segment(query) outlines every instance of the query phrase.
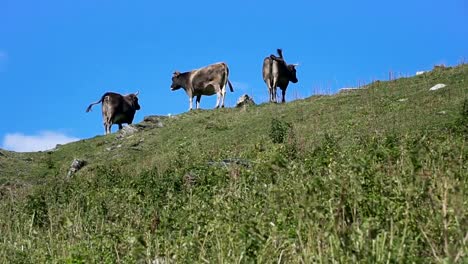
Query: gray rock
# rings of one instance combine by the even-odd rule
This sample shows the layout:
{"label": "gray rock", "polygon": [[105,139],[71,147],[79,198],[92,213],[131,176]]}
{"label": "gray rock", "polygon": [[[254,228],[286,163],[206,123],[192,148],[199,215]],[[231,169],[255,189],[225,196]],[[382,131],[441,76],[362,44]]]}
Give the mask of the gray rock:
{"label": "gray rock", "polygon": [[444,84],[438,84],[434,86],[429,89],[431,91],[433,91],[441,89],[447,86]]}
{"label": "gray rock", "polygon": [[362,88],[346,87],[344,88],[340,88],[338,93],[341,94],[343,94],[353,92],[358,90]]}
{"label": "gray rock", "polygon": [[167,116],[153,115],[149,116],[145,116],[143,121],[146,122],[158,123],[162,121],[163,120],[168,118]]}
{"label": "gray rock", "polygon": [[143,122],[139,123],[134,126],[138,128],[139,129],[143,129],[160,128],[164,127],[162,120],[169,118],[170,117],[163,116],[154,115],[150,116],[145,116]]}
{"label": "gray rock", "polygon": [[68,171],[68,172],[67,176],[70,177],[72,176],[83,167],[86,165],[86,161],[78,159],[74,159]]}
{"label": "gray rock", "polygon": [[118,133],[117,138],[121,139],[129,136],[134,134],[139,131],[137,127],[134,125],[127,125],[129,126],[124,126]]}
{"label": "gray rock", "polygon": [[250,105],[256,105],[253,99],[248,94],[244,94],[237,100],[236,107],[240,107]]}

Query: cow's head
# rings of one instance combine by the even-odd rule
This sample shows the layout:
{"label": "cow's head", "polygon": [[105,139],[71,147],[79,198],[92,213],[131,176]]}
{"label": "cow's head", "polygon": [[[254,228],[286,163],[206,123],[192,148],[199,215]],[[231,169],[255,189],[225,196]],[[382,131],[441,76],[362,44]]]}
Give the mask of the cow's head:
{"label": "cow's head", "polygon": [[296,74],[296,68],[294,68],[298,65],[294,64],[291,64],[287,65],[288,70],[290,74],[290,78],[289,78],[292,83],[297,83],[298,81]]}
{"label": "cow's head", "polygon": [[171,92],[172,91],[177,90],[181,88],[182,88],[182,81],[180,77],[181,73],[177,71],[175,71],[172,76]]}
{"label": "cow's head", "polygon": [[136,110],[140,110],[141,107],[140,106],[138,101],[138,97],[137,97],[139,93],[139,92],[136,93],[127,95],[126,97],[127,97],[130,104],[131,104],[132,108]]}

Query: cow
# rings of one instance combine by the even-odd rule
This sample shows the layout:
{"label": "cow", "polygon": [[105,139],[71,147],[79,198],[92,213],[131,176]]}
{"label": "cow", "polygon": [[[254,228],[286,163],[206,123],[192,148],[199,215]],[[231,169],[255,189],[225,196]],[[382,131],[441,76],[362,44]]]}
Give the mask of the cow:
{"label": "cow", "polygon": [[266,84],[269,91],[269,102],[273,102],[276,103],[277,101],[276,91],[278,86],[282,91],[282,103],[285,103],[285,98],[286,90],[288,86],[289,82],[295,83],[299,82],[296,76],[296,68],[297,64],[287,64],[284,59],[281,48],[277,50],[279,57],[272,54],[264,59],[262,72],[264,81]]}
{"label": "cow", "polygon": [[106,135],[111,133],[111,126],[114,124],[118,124],[120,130],[123,123],[132,124],[136,111],[140,110],[140,106],[138,102],[138,97],[139,92],[133,94],[123,95],[117,93],[111,92],[106,92],[99,101],[90,104],[86,110],[86,112],[90,112],[93,105],[98,104],[102,102],[102,113],[104,126]]}
{"label": "cow", "polygon": [[199,109],[201,97],[203,95],[210,95],[217,94],[217,100],[215,108],[218,108],[219,106],[224,107],[224,103],[226,90],[226,84],[229,84],[230,90],[232,92],[234,91],[231,83],[228,78],[229,72],[228,66],[224,63],[220,62],[205,67],[182,73],[175,71],[172,77],[171,91],[174,91],[183,88],[188,96],[189,98],[189,110],[192,110],[193,103],[193,98],[196,97],[196,109]]}

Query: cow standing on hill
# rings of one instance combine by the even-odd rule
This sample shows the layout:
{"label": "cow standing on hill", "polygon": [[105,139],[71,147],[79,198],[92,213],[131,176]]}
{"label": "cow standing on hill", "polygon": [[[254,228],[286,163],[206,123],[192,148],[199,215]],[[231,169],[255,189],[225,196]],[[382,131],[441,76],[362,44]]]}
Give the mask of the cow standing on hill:
{"label": "cow standing on hill", "polygon": [[119,129],[122,129],[122,123],[132,124],[136,111],[140,109],[140,106],[138,102],[138,92],[134,94],[129,94],[124,96],[120,94],[111,92],[107,92],[102,96],[100,100],[89,105],[85,112],[90,112],[93,105],[98,104],[102,102],[102,109],[103,121],[106,135],[111,133],[111,126],[118,123]]}
{"label": "cow standing on hill", "polygon": [[284,59],[281,48],[277,50],[279,57],[272,54],[264,59],[262,72],[263,74],[263,78],[268,88],[269,92],[269,101],[277,103],[277,96],[276,92],[278,86],[282,91],[282,103],[285,103],[285,98],[286,90],[288,86],[289,82],[295,83],[299,82],[296,76],[296,71],[295,67],[298,65],[292,64],[287,64]]}
{"label": "cow standing on hill", "polygon": [[200,101],[202,95],[210,95],[217,94],[217,100],[215,108],[218,108],[219,106],[224,107],[224,103],[226,90],[226,84],[228,84],[232,93],[234,91],[232,85],[228,79],[229,71],[228,67],[225,63],[221,62],[198,69],[187,72],[181,73],[177,71],[173,72],[171,90],[174,91],[183,88],[189,97],[189,109],[192,111],[193,97],[196,97],[196,109],[199,109]]}

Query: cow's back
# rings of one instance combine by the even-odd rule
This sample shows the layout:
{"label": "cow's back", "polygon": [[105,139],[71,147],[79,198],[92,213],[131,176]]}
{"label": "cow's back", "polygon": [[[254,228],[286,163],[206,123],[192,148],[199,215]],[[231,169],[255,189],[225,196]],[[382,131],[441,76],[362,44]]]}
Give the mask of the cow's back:
{"label": "cow's back", "polygon": [[117,110],[118,109],[119,111],[124,100],[122,95],[116,93],[108,92],[103,95],[102,100],[103,107],[110,108]]}
{"label": "cow's back", "polygon": [[215,91],[212,91],[206,88],[212,84],[217,84],[221,87],[224,87],[227,81],[228,75],[227,77],[228,71],[226,63],[220,62],[222,63],[217,63],[209,65],[205,67],[192,71],[190,76],[193,89],[196,95],[197,94],[210,95],[215,93]]}

